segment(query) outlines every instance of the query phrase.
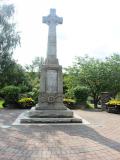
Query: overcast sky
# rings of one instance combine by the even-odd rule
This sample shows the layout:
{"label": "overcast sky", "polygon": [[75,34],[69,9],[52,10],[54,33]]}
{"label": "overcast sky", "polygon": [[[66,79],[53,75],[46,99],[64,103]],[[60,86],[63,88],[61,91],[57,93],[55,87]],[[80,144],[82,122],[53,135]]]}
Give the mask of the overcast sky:
{"label": "overcast sky", "polygon": [[23,65],[30,64],[33,59],[37,56],[41,56],[46,57],[47,46],[48,26],[42,23],[42,16],[48,16],[50,8],[56,8],[57,15],[63,17],[63,24],[58,26],[57,27],[57,55],[59,59],[60,63],[64,67],[71,65],[73,60],[75,56],[83,56],[87,54],[92,57],[103,58],[110,55],[114,52],[120,53],[120,0],[13,0],[15,4],[16,8],[16,16],[15,16],[18,26],[17,24],[18,29],[21,33],[21,48],[17,48],[14,57]]}

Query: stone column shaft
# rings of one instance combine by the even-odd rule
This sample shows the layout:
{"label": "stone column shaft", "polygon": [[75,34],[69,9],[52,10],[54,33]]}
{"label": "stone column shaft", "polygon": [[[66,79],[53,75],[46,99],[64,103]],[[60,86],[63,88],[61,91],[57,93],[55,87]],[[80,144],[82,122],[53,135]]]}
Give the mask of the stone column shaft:
{"label": "stone column shaft", "polygon": [[56,47],[57,49],[56,43],[57,45],[56,40],[56,26],[52,24],[50,24],[49,27],[48,38],[48,42],[47,55],[48,58],[52,56],[52,57],[56,59],[56,56],[57,51]]}

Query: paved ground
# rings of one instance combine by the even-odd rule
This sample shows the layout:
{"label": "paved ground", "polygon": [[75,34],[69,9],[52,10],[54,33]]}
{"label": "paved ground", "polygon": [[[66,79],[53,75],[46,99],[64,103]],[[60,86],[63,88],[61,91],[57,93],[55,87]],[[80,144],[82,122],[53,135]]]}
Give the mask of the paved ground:
{"label": "paved ground", "polygon": [[75,112],[85,119],[91,123],[88,125],[47,125],[35,126],[37,125],[29,126],[13,126],[11,125],[13,122],[22,111],[23,110],[2,110],[0,113],[0,160],[120,160],[120,115],[103,112],[99,112],[81,111],[79,110]]}

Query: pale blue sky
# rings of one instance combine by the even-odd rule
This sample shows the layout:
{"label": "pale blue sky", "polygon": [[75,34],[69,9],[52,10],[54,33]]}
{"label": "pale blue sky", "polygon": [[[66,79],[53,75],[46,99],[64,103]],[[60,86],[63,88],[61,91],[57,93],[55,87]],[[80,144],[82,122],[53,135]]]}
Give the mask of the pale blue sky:
{"label": "pale blue sky", "polygon": [[16,15],[15,17],[18,24],[17,26],[19,31],[21,31],[21,48],[17,48],[14,56],[22,65],[26,64],[30,64],[33,59],[37,56],[41,56],[46,57],[47,45],[47,39],[48,29],[47,25],[42,23],[42,16],[45,16],[49,14],[49,8],[56,8],[58,16],[63,16],[63,24],[57,27],[57,53],[60,63],[64,67],[71,65],[73,60],[75,56],[83,56],[86,54],[96,57],[103,58],[110,55],[114,52],[120,53],[120,0],[11,0],[15,3],[16,9]]}

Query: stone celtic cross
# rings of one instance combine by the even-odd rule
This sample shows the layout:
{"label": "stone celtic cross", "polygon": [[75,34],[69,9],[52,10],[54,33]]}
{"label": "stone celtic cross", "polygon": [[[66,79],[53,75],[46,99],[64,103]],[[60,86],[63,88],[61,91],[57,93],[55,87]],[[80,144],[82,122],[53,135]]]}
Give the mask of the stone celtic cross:
{"label": "stone celtic cross", "polygon": [[21,123],[65,123],[78,122],[82,123],[82,120],[77,118],[73,116],[73,112],[69,109],[63,104],[63,81],[62,66],[59,65],[59,62],[56,55],[56,27],[58,24],[62,24],[63,20],[62,18],[57,16],[56,14],[56,10],[51,8],[50,13],[47,17],[43,17],[43,23],[46,23],[49,27],[48,37],[47,56],[45,63],[42,67],[41,69],[40,80],[40,90],[38,100],[38,104],[29,111],[25,112],[23,116],[20,121],[21,121]]}
{"label": "stone celtic cross", "polygon": [[56,14],[56,10],[54,9],[50,9],[50,13],[47,17],[43,17],[43,23],[45,23],[49,26],[48,39],[47,55],[47,58],[52,57],[52,58],[56,58],[57,49],[56,44],[56,25],[61,24],[62,24],[63,20],[63,19],[62,17],[58,17]]}

